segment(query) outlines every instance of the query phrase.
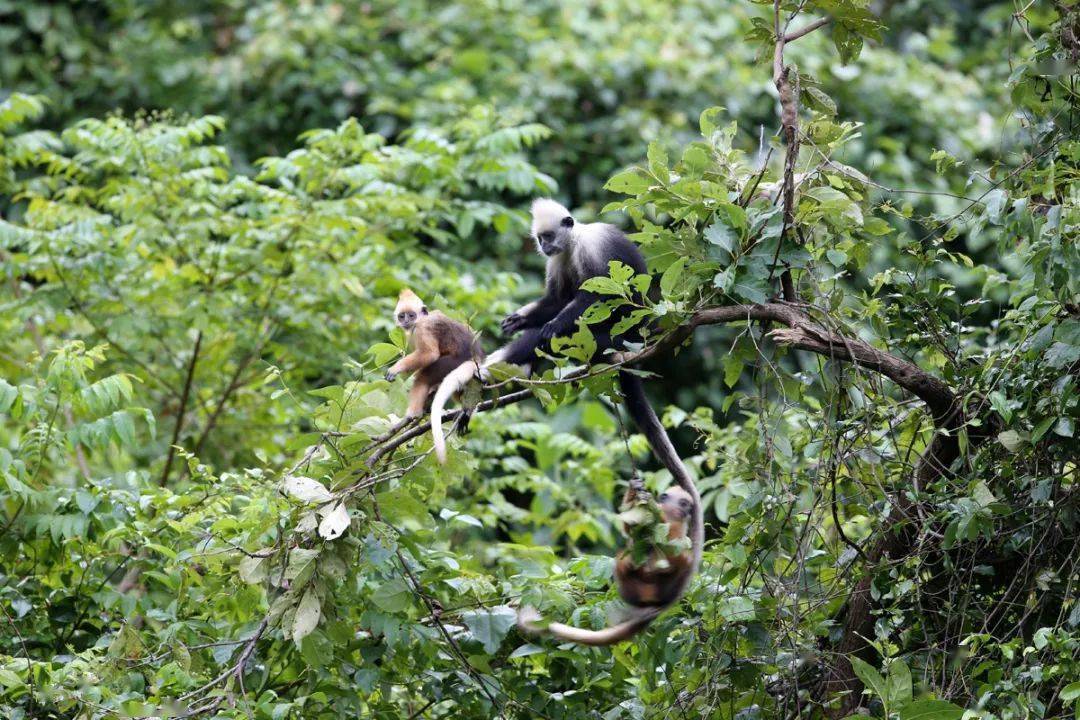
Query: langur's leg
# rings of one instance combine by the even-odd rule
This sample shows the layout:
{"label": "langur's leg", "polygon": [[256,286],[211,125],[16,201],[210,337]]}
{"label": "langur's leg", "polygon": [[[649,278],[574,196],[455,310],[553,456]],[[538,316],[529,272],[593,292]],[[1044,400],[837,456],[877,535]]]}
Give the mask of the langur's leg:
{"label": "langur's leg", "polygon": [[538,347],[548,350],[547,343],[543,342],[540,336],[540,328],[526,328],[515,339],[488,357],[485,366],[501,362],[522,366],[530,366],[538,359],[536,352]]}
{"label": "langur's leg", "polygon": [[417,418],[423,414],[425,404],[429,393],[432,388],[425,380],[423,376],[417,376],[414,380],[412,387],[409,394],[409,400],[406,413],[406,417],[411,418]]}
{"label": "langur's leg", "polygon": [[[444,356],[421,372],[420,376],[428,382],[432,388],[437,388],[451,371],[452,372],[465,363],[476,362],[471,355],[458,355],[454,356]],[[464,434],[467,430],[471,415],[471,411],[462,407],[455,423],[455,433]],[[455,399],[460,401],[460,393],[456,393]],[[474,372],[476,367],[474,364]]]}

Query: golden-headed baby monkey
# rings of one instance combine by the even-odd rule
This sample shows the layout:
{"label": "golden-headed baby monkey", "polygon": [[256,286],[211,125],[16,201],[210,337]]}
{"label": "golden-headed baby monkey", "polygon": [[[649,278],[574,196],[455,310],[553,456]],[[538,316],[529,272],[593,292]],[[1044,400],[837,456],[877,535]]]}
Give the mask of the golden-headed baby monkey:
{"label": "golden-headed baby monkey", "polygon": [[422,416],[428,395],[452,371],[466,362],[474,362],[483,359],[483,353],[478,341],[469,327],[437,311],[430,312],[417,295],[409,289],[402,289],[395,310],[395,323],[405,331],[412,351],[397,362],[386,372],[386,379],[391,382],[400,374],[415,372],[406,413],[407,419]]}
{"label": "golden-headed baby monkey", "polygon": [[[673,486],[659,495],[657,502],[660,512],[669,529],[669,541],[690,536],[690,547],[677,555],[669,555],[658,548],[641,564],[634,564],[629,548],[620,551],[615,564],[615,581],[620,596],[630,607],[629,617],[625,621],[600,631],[587,630],[559,623],[551,623],[544,627],[538,624],[541,616],[531,607],[522,608],[518,614],[518,626],[529,634],[547,632],[562,640],[596,646],[610,645],[628,639],[643,629],[683,595],[700,562],[703,534],[699,531],[702,521],[701,503],[696,491],[690,492],[679,486]],[[623,503],[634,501],[638,489],[631,483]]]}

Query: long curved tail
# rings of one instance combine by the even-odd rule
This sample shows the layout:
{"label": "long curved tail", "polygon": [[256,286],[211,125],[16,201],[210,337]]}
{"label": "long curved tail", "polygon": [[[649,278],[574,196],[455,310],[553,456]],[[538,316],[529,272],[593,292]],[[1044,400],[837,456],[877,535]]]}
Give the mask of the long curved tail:
{"label": "long curved tail", "polygon": [[518,610],[518,627],[529,634],[549,633],[562,640],[592,646],[607,646],[629,639],[645,627],[663,611],[662,607],[634,608],[632,617],[628,620],[598,631],[584,629],[559,623],[550,623],[545,628],[536,623],[542,618],[537,611],[529,606]]}
{"label": "long curved tail", "polygon": [[[619,371],[619,379],[629,413],[638,427],[646,437],[653,451],[672,475],[677,484],[690,495],[694,505],[690,536],[693,556],[692,571],[687,574],[687,581],[697,572],[701,561],[704,536],[703,510],[699,493],[685,466],[679,457],[665,430],[648,400],[641,379],[637,376],[625,371]],[[680,589],[679,596],[684,591],[685,587]]]}
{"label": "long curved tail", "polygon": [[443,379],[438,388],[433,399],[431,409],[431,424],[433,443],[436,456],[441,465],[446,463],[446,454],[445,437],[442,426],[442,417],[447,401],[466,386],[479,370],[479,365],[476,360],[470,359],[453,370]]}
{"label": "long curved tail", "polygon": [[629,412],[635,423],[647,438],[652,449],[672,475],[678,485],[690,495],[694,505],[690,535],[692,558],[691,572],[685,574],[682,585],[668,603],[662,606],[635,608],[630,619],[599,631],[587,630],[559,623],[550,623],[546,627],[539,625],[540,615],[531,607],[521,608],[518,613],[518,625],[523,631],[535,634],[547,632],[562,640],[588,645],[600,646],[611,645],[630,638],[646,627],[657,617],[680,598],[700,566],[704,537],[703,511],[700,496],[695,485],[648,400],[641,379],[627,371],[619,371],[619,379]]}

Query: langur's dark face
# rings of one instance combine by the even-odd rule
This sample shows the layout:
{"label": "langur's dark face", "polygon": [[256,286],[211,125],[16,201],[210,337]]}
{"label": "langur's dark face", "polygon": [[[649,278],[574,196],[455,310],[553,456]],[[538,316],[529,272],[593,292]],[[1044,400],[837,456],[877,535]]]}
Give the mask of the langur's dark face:
{"label": "langur's dark face", "polygon": [[570,247],[572,230],[574,220],[570,217],[566,217],[557,226],[538,229],[535,234],[535,239],[541,253],[549,258],[565,251]]}

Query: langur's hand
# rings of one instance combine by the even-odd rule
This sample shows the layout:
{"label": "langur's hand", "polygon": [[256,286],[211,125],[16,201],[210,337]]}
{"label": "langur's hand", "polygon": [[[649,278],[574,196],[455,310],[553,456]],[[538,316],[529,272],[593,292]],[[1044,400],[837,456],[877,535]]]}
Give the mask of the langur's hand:
{"label": "langur's hand", "polygon": [[543,326],[540,333],[540,338],[544,341],[549,341],[556,336],[562,334],[562,329],[559,322],[556,320],[552,320]]}
{"label": "langur's hand", "polygon": [[398,374],[391,368],[386,372],[385,377],[386,381],[393,382],[396,378]]}
{"label": "langur's hand", "polygon": [[526,321],[524,317],[516,311],[502,320],[501,325],[501,329],[504,334],[510,335],[516,332],[522,328]]}

